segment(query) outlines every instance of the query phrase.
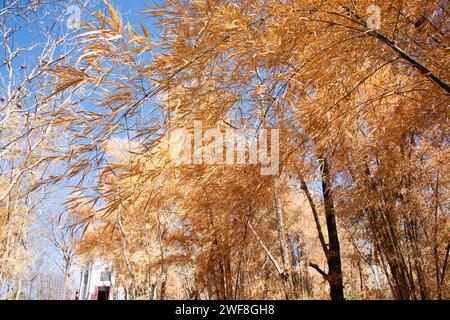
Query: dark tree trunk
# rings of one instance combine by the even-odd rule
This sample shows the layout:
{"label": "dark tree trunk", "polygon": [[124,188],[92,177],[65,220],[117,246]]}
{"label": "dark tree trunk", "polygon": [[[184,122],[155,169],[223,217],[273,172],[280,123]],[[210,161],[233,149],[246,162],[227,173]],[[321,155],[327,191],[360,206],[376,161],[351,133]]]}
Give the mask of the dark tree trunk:
{"label": "dark tree trunk", "polygon": [[326,157],[322,157],[321,173],[322,181],[323,197],[325,214],[328,234],[328,244],[329,244],[326,256],[328,265],[328,273],[327,277],[330,287],[330,296],[332,300],[343,300],[344,298],[340,251],[340,246],[336,221],[335,217],[334,202],[331,188],[330,171]]}

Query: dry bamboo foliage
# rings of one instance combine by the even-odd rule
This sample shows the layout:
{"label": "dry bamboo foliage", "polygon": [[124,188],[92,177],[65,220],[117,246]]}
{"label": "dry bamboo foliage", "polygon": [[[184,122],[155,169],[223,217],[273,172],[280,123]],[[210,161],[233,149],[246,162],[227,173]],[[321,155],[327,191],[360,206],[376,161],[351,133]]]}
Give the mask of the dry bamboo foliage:
{"label": "dry bamboo foliage", "polygon": [[[64,178],[80,177],[80,183],[69,202],[73,208],[88,206],[93,209],[84,238],[77,248],[87,261],[99,256],[111,261],[119,284],[125,286],[133,299],[189,298],[193,299],[449,299],[448,256],[449,252],[448,107],[449,99],[448,6],[440,1],[380,1],[381,25],[375,30],[368,25],[370,1],[167,1],[144,13],[157,19],[163,34],[154,40],[143,22],[135,31],[109,3],[107,13],[95,13],[96,23],[85,24],[79,38],[82,50],[77,63],[48,70],[57,78],[51,97],[76,89],[86,102],[55,111],[54,125],[71,133],[71,147],[58,158],[69,165]],[[201,121],[204,130],[213,128],[223,134],[228,129],[280,129],[280,169],[275,176],[260,175],[260,165],[176,164],[171,160],[170,130],[181,127],[194,136],[194,121]],[[95,183],[89,191],[85,181]]]}

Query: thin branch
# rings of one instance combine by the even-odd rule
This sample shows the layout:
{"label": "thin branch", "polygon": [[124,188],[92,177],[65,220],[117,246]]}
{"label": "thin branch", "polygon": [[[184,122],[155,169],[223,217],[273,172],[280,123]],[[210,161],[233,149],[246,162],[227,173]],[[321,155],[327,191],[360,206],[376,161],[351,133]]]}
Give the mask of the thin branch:
{"label": "thin branch", "polygon": [[280,267],[276,260],[273,256],[270,251],[264,243],[257,233],[253,228],[250,222],[247,223],[250,229],[253,233],[260,245],[263,249],[270,260],[274,266],[277,271],[279,275],[283,276],[283,271]]}
{"label": "thin branch", "polygon": [[301,188],[304,192],[306,196],[313,214],[320,242],[324,252],[325,252],[326,257],[328,254],[328,249],[322,230],[316,206],[310,192],[304,179],[301,179]]}
{"label": "thin branch", "polygon": [[309,263],[309,266],[313,268],[320,274],[321,274],[324,279],[328,281],[328,274],[323,271],[318,265],[313,263]]}

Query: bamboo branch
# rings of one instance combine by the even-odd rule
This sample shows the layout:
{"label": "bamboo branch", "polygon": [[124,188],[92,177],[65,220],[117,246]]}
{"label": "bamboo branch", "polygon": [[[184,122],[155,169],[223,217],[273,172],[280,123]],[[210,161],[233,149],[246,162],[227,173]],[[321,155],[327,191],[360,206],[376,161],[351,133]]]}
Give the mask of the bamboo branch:
{"label": "bamboo branch", "polygon": [[309,263],[309,266],[313,268],[321,275],[322,275],[323,278],[328,281],[328,274],[323,271],[318,265],[313,263]]}
{"label": "bamboo branch", "polygon": [[247,223],[250,229],[253,233],[258,241],[260,245],[263,249],[270,260],[281,277],[282,276],[284,275],[283,271],[280,267],[276,260],[270,252],[269,250],[257,233],[253,228],[250,222]]}
{"label": "bamboo branch", "polygon": [[[449,94],[450,92],[450,86],[442,80],[429,69],[427,67],[411,56],[401,48],[396,45],[395,42],[386,36],[375,30],[368,30],[363,32],[374,37],[387,45],[395,51],[402,58],[408,62],[412,66],[437,85],[443,89]],[[365,20],[352,10],[345,5],[341,5],[344,9],[348,11],[354,18],[358,20],[357,22],[365,25]]]}
{"label": "bamboo branch", "polygon": [[312,211],[317,229],[320,242],[324,252],[325,252],[325,255],[328,255],[328,248],[326,243],[324,237],[319,219],[319,218],[316,206],[310,192],[304,179],[301,179],[301,188],[304,192],[306,196]]}
{"label": "bamboo branch", "polygon": [[444,261],[444,263],[442,271],[440,283],[440,286],[441,288],[445,277],[445,273],[448,262],[448,259],[450,251],[450,243],[449,243],[446,248],[446,255]]}

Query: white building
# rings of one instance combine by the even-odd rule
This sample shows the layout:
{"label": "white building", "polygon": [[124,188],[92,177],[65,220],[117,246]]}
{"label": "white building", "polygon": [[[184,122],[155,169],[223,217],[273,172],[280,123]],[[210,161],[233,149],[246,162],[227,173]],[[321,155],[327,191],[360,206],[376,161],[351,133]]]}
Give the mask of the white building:
{"label": "white building", "polygon": [[121,287],[114,288],[115,279],[112,273],[110,264],[106,264],[100,259],[96,259],[89,267],[81,271],[80,284],[78,292],[78,300],[126,300],[126,291]]}

